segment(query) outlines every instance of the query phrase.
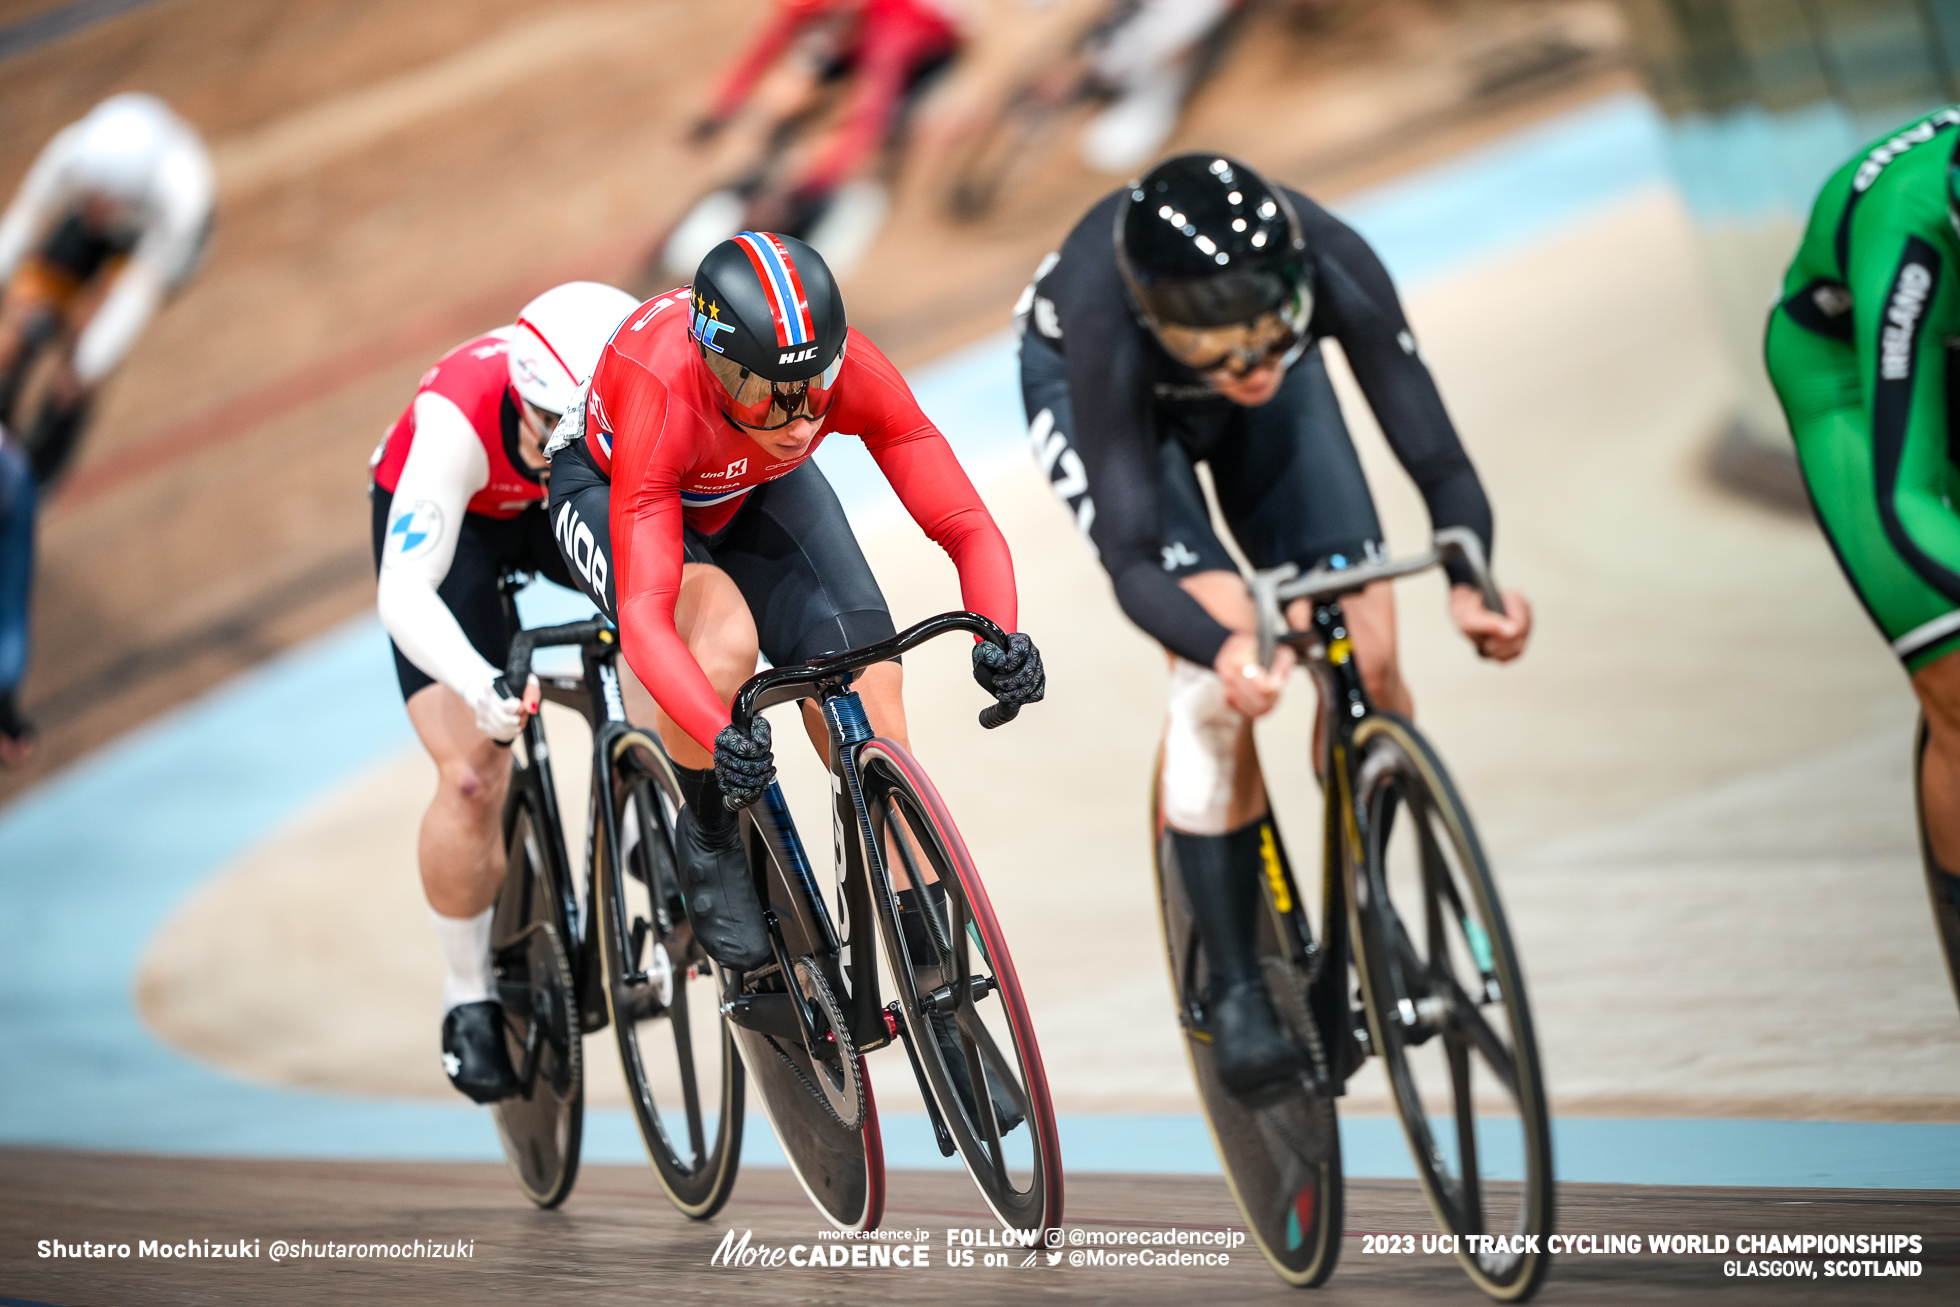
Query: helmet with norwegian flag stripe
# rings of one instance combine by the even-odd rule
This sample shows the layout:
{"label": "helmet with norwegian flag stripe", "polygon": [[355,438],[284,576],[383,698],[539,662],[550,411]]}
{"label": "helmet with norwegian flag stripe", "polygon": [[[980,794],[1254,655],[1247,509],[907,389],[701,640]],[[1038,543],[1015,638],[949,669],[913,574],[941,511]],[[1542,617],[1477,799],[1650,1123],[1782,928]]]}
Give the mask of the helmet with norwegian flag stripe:
{"label": "helmet with norwegian flag stripe", "polygon": [[775,233],[744,231],[714,247],[702,261],[694,278],[690,334],[713,365],[731,364],[768,382],[800,382],[828,371],[844,350],[847,327],[842,297],[823,258],[805,242]]}

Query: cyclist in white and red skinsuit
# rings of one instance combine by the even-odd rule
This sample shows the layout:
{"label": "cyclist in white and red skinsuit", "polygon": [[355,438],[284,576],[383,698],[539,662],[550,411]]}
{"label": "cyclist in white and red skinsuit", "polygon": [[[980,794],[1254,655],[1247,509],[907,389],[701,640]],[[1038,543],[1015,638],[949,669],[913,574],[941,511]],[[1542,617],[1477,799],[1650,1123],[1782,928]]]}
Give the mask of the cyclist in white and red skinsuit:
{"label": "cyclist in white and red skinsuit", "polygon": [[502,1010],[492,995],[489,939],[492,908],[505,872],[500,819],[510,766],[500,747],[515,737],[525,717],[525,701],[503,698],[494,687],[514,633],[507,628],[496,581],[505,569],[539,572],[570,586],[543,511],[548,472],[542,442],[576,394],[611,331],[635,305],[632,297],[612,287],[577,281],[554,288],[530,302],[514,323],[458,345],[424,375],[415,398],[375,451],[371,497],[379,614],[393,641],[398,677],[411,722],[438,768],[438,787],[421,824],[417,861],[447,965],[442,1040],[444,1067],[456,1089],[479,1101],[494,1101],[517,1088],[504,1044]]}
{"label": "cyclist in white and red skinsuit", "polygon": [[[779,666],[871,644],[895,634],[888,609],[834,493],[810,458],[829,432],[863,442],[916,522],[954,560],[964,606],[1014,631],[1017,593],[1007,544],[942,435],[919,408],[899,372],[865,337],[846,327],[841,299],[820,256],[799,240],[747,231],[713,249],[692,284],[647,301],[615,334],[596,368],[586,405],[562,422],[553,440],[552,520],[561,548],[593,599],[620,624],[623,653],[660,705],[659,729],[689,798],[676,832],[689,915],[704,946],[724,966],[755,967],[772,955],[729,808],[754,801],[773,775],[767,720],[758,718],[750,738],[732,728],[728,703],[762,653]],[[1026,635],[1014,634],[1010,651],[976,645],[976,678],[1002,702],[1031,703],[1042,695],[1040,659]],[[905,741],[900,669],[894,661],[866,669],[857,685],[874,731]]]}

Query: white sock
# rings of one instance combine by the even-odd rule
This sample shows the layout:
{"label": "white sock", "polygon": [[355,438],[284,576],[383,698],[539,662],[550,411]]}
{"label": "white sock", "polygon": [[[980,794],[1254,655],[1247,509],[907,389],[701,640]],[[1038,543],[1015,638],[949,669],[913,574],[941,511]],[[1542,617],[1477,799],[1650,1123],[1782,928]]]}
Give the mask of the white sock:
{"label": "white sock", "polygon": [[463,1004],[493,998],[490,952],[490,937],[493,908],[487,908],[472,918],[451,918],[430,910],[447,968],[443,989],[443,1014]]}

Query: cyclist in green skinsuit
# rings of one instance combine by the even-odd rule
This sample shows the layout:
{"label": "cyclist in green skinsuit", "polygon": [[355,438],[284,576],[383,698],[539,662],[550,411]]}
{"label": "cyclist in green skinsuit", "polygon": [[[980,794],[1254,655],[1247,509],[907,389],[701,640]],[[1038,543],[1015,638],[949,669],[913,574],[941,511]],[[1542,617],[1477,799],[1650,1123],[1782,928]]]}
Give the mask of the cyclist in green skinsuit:
{"label": "cyclist in green skinsuit", "polygon": [[1766,359],[1793,433],[1801,468],[1820,521],[1855,591],[1906,667],[1926,722],[1918,770],[1922,841],[1942,940],[1960,997],[1960,773],[1960,509],[1960,287],[1960,176],[1954,171],[1960,138],[1960,106],[1950,106],[1881,138],[1841,167],[1824,186],[1767,328]]}

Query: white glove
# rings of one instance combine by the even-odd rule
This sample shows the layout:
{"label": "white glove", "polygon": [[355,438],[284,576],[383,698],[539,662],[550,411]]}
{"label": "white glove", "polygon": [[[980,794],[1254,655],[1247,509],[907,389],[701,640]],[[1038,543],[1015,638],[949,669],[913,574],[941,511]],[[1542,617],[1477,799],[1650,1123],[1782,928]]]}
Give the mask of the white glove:
{"label": "white glove", "polygon": [[525,693],[521,698],[505,698],[497,692],[494,679],[481,684],[470,697],[469,702],[475,714],[477,727],[482,733],[498,743],[509,743],[518,735],[533,704],[537,702],[540,687],[534,675],[527,682]]}

